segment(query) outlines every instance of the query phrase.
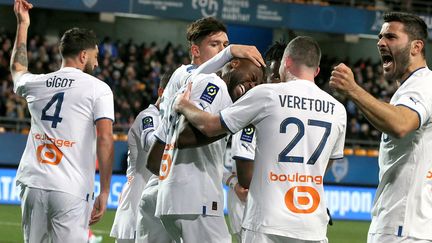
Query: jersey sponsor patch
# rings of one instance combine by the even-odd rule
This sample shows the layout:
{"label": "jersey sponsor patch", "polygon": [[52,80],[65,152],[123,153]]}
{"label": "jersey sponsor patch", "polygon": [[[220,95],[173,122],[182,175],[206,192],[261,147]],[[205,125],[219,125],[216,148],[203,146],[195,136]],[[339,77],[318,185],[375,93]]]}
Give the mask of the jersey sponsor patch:
{"label": "jersey sponsor patch", "polygon": [[147,116],[142,119],[142,124],[143,130],[147,129],[148,128],[154,127],[153,120],[154,119],[150,116]]}
{"label": "jersey sponsor patch", "polygon": [[216,96],[219,90],[219,88],[217,85],[210,83],[208,83],[201,96],[200,99],[205,101],[211,104]]}
{"label": "jersey sponsor patch", "polygon": [[255,133],[255,128],[251,125],[248,126],[242,130],[242,134],[241,135],[240,140],[250,143],[253,141],[254,131]]}

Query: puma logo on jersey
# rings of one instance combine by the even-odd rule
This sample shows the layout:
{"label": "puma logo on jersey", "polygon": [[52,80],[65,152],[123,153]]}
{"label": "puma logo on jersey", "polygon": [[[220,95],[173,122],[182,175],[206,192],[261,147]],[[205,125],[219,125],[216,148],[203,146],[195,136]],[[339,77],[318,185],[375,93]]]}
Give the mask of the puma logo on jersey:
{"label": "puma logo on jersey", "polygon": [[415,105],[420,101],[412,97],[410,97],[410,100],[414,102]]}

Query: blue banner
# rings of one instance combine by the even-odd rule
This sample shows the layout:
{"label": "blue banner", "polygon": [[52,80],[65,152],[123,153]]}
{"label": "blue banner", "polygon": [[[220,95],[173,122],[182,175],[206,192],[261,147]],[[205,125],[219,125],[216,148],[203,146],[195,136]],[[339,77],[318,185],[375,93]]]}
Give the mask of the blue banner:
{"label": "blue banner", "polygon": [[378,157],[358,156],[347,156],[342,159],[334,162],[325,175],[324,180],[325,183],[350,185],[363,186],[369,186],[376,187],[379,182],[378,178],[379,174]]}
{"label": "blue banner", "polygon": [[[370,214],[376,189],[374,188],[351,187],[337,186],[325,186],[325,194],[327,205],[334,219],[343,220],[370,220]],[[0,204],[20,204],[19,194],[21,194],[16,186],[15,187],[16,181],[15,180],[16,170],[10,169],[0,169]],[[122,175],[112,175],[110,194],[108,200],[108,209],[116,209],[118,205],[118,202],[123,186],[126,182],[126,177]],[[95,186],[95,195],[97,195],[100,191],[99,175],[96,175]],[[224,186],[224,211],[227,215],[227,204],[226,200],[228,187]]]}
{"label": "blue banner", "polygon": [[337,186],[324,186],[325,190],[325,196],[328,207],[333,219],[340,220],[371,220],[371,211],[376,190],[376,188],[353,187]]}

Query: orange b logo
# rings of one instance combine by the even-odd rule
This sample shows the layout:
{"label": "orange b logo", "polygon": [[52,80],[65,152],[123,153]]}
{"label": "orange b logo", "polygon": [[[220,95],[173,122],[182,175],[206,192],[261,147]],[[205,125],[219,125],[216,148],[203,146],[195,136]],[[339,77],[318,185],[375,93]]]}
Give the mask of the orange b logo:
{"label": "orange b logo", "polygon": [[320,201],[320,196],[318,192],[313,187],[305,186],[297,186],[292,188],[286,193],[285,198],[285,203],[287,207],[291,212],[295,213],[299,213],[306,214],[314,212],[318,208]]}
{"label": "orange b logo", "polygon": [[37,158],[40,163],[45,163],[53,165],[58,165],[63,157],[63,153],[53,144],[42,144],[44,145],[39,145],[37,149]]}
{"label": "orange b logo", "polygon": [[162,180],[166,179],[168,177],[170,170],[172,162],[171,155],[169,154],[163,154],[161,163],[159,179]]}

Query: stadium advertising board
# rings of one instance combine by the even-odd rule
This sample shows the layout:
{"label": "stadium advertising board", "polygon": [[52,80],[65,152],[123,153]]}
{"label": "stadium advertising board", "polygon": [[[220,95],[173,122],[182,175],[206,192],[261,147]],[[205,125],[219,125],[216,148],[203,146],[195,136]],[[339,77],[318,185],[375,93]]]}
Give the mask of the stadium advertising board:
{"label": "stadium advertising board", "polygon": [[[252,26],[267,27],[272,28],[281,27],[298,30],[348,34],[377,34],[381,28],[383,11],[372,11],[364,9],[339,6],[322,6],[310,4],[296,4],[257,0],[244,0],[240,1],[230,0],[189,0],[185,1],[167,0],[130,0],[126,1],[106,0],[81,0],[77,1],[63,0],[37,0],[37,7],[44,8],[70,10],[85,12],[100,12],[127,13],[131,14],[153,16],[162,18],[192,21],[202,17],[213,16],[227,23],[244,24]],[[432,16],[425,15],[421,15],[427,24],[430,32],[432,29]],[[9,0],[0,0],[0,4],[10,5],[13,3]]]}
{"label": "stadium advertising board", "polygon": [[335,184],[351,185],[360,186],[368,186],[375,187],[379,184],[378,178],[379,170],[377,157],[359,156],[345,156],[343,159],[335,161],[327,172],[324,178],[324,183]]}
{"label": "stadium advertising board", "polygon": [[[373,199],[375,192],[375,188],[348,187],[337,186],[325,186],[325,194],[328,207],[334,219],[353,220],[370,220],[370,211],[373,203]],[[19,198],[20,190],[15,186],[16,182],[15,180],[16,170],[14,169],[0,169],[0,204],[13,204],[17,205],[21,202]],[[108,200],[108,208],[112,209],[116,209],[118,205],[118,200],[120,196],[123,185],[126,183],[126,177],[122,175],[113,175],[111,182],[111,188]],[[96,175],[95,186],[95,194],[97,195],[100,190],[99,175]],[[228,187],[224,186],[224,197],[226,200]],[[227,213],[227,203],[225,199],[224,206],[224,212]]]}

